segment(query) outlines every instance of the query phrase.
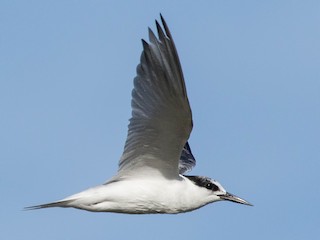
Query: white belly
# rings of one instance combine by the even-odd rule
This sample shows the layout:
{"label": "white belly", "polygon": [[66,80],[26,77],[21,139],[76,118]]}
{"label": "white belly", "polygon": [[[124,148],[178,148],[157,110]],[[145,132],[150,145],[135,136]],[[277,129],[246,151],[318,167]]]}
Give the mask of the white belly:
{"label": "white belly", "polygon": [[196,186],[187,179],[182,176],[181,180],[153,179],[137,179],[123,180],[104,185],[101,185],[84,191],[66,198],[65,200],[73,199],[74,201],[70,202],[67,207],[74,207],[90,211],[128,213],[134,214],[153,213],[177,213],[191,211],[200,207],[212,201],[212,200],[205,198],[204,195],[208,195],[206,189],[202,189]]}

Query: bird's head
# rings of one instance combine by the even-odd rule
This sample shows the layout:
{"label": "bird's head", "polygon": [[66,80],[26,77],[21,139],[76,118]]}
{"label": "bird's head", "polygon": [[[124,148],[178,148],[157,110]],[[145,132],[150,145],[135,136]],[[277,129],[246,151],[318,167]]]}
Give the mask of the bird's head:
{"label": "bird's head", "polygon": [[196,185],[204,189],[208,195],[212,197],[212,200],[209,202],[224,200],[246,205],[253,206],[252,204],[245,200],[226,191],[219,182],[210,178],[201,176],[184,176],[187,178],[191,181]]}

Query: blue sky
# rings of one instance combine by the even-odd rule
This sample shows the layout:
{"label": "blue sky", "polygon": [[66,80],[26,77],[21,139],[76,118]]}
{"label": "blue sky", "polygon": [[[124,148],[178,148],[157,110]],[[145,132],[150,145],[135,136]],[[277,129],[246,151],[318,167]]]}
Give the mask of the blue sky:
{"label": "blue sky", "polygon": [[[166,1],[18,1],[0,1],[0,52],[0,184],[1,190],[0,239],[147,239],[216,239],[314,239],[319,236],[320,196],[319,184],[320,154],[320,1]],[[215,203],[190,213],[175,215],[129,215],[106,213],[93,213],[70,209],[49,209],[38,211],[22,211],[23,207],[57,200],[105,181],[115,173],[127,133],[127,126],[131,111],[130,104],[132,84],[142,48],[140,38],[147,38],[147,26],[155,30],[154,19],[159,19],[160,12],[164,15],[175,40],[184,72],[194,120],[194,128],[190,140],[191,148],[198,161],[196,168],[189,174],[210,176],[220,181],[227,190],[246,199],[256,206],[250,207],[224,202]]]}

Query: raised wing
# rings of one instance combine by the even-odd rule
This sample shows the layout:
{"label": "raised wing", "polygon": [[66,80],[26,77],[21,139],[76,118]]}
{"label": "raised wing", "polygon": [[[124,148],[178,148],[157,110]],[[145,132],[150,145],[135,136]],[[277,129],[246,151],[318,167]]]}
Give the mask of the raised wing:
{"label": "raised wing", "polygon": [[158,35],[158,39],[149,27],[149,38],[150,44],[142,40],[143,48],[140,63],[137,67],[137,75],[134,80],[134,88],[132,92],[132,117],[130,120],[127,139],[125,144],[124,151],[119,163],[118,175],[133,176],[160,174],[168,178],[177,178],[179,173],[179,160],[184,146],[188,139],[192,129],[192,116],[187,96],[186,88],[180,63],[172,37],[167,25],[162,16],[161,17],[164,31],[156,20]]}

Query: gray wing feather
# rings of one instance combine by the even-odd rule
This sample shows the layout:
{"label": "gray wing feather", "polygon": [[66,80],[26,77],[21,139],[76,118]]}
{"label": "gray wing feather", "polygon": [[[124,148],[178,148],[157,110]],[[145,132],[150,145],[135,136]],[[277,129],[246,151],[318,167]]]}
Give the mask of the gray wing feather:
{"label": "gray wing feather", "polygon": [[[149,38],[150,44],[142,39],[143,51],[141,55],[140,63],[137,67],[137,75],[134,80],[134,88],[132,92],[132,116],[128,128],[128,133],[123,154],[119,162],[118,175],[136,175],[148,173],[152,174],[159,173],[168,178],[172,178],[177,177],[179,170],[179,162],[180,156],[192,130],[192,116],[188,100],[184,79],[176,49],[170,32],[164,20],[161,15],[162,22],[165,32],[156,20],[158,39],[149,28]],[[147,167],[149,171],[144,171]]]}
{"label": "gray wing feather", "polygon": [[187,142],[184,147],[181,153],[179,164],[179,173],[182,174],[183,174],[189,171],[196,165],[196,161],[192,153],[188,142]]}

